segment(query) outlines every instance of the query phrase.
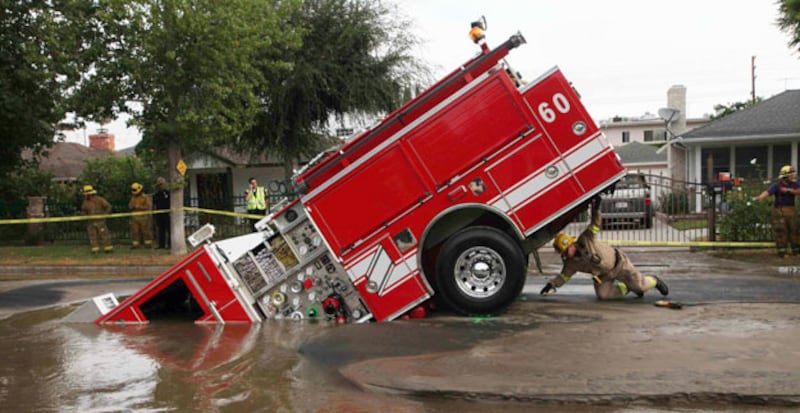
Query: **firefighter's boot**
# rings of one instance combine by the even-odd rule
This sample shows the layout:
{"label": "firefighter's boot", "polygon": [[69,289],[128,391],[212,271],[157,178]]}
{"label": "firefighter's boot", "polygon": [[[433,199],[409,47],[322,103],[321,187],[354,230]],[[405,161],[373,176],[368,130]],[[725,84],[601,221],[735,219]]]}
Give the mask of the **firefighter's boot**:
{"label": "firefighter's boot", "polygon": [[663,296],[667,296],[669,292],[669,290],[667,284],[657,276],[653,276],[653,277],[656,281],[656,283],[655,287]]}

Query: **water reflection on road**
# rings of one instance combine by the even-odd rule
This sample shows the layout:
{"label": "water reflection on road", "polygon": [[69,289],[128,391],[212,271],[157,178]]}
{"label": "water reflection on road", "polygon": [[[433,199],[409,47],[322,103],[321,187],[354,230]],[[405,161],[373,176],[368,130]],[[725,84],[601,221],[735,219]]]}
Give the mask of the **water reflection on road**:
{"label": "water reflection on road", "polygon": [[516,412],[696,412],[713,410],[639,408],[635,407],[530,405],[445,399],[414,399],[368,392],[347,381],[337,371],[346,364],[368,359],[453,351],[470,348],[480,341],[504,336],[537,326],[536,319],[513,317],[486,319],[440,316],[426,319],[374,324],[343,325],[278,322],[248,325],[199,325],[182,322],[161,322],[139,327],[99,327],[92,324],[65,324],[59,321],[70,312],[70,307],[22,313],[0,322],[0,411],[50,411],[103,412],[132,411],[339,412],[426,412],[461,413],[495,411]]}
{"label": "water reflection on road", "polygon": [[475,329],[471,320],[443,324],[434,319],[363,325],[338,325],[279,322],[249,325],[198,325],[182,322],[162,322],[140,327],[128,326],[99,327],[92,324],[65,324],[58,321],[70,311],[62,308],[23,313],[0,322],[0,402],[6,411],[257,411],[280,412],[311,411],[372,411],[389,408],[393,411],[429,411],[423,401],[407,400],[363,392],[337,374],[338,367],[363,359],[463,349],[482,339],[497,337],[510,331],[507,327],[487,326]]}

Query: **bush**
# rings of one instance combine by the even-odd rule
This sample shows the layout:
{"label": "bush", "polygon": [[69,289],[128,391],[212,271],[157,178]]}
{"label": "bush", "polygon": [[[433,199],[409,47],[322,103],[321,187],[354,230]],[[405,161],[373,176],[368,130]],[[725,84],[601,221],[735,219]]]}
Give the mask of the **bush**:
{"label": "bush", "polygon": [[659,210],[665,214],[670,215],[683,215],[689,213],[689,193],[685,191],[680,191],[678,192],[673,192],[665,193],[659,196]]}
{"label": "bush", "polygon": [[772,230],[770,222],[771,207],[768,201],[750,201],[754,194],[742,191],[737,193],[730,192],[727,197],[728,211],[719,217],[717,225],[721,240],[741,242],[752,241],[760,242],[773,240]]}

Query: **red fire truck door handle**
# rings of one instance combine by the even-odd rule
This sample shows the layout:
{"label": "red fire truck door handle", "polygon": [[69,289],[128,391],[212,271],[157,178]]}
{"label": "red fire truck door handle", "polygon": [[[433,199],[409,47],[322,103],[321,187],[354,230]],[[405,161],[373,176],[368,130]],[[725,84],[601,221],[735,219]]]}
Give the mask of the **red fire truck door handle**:
{"label": "red fire truck door handle", "polygon": [[448,193],[448,197],[452,203],[457,201],[467,194],[467,189],[462,185],[461,185]]}

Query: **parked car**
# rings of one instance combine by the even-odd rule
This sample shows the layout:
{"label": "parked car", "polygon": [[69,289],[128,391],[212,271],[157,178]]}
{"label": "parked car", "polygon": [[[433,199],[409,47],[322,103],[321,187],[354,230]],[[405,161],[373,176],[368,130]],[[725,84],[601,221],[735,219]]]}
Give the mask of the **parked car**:
{"label": "parked car", "polygon": [[601,206],[602,218],[602,225],[606,227],[611,226],[640,227],[652,228],[654,212],[651,200],[650,187],[644,174],[636,173],[630,173],[625,176],[617,183],[613,192],[605,197]]}

